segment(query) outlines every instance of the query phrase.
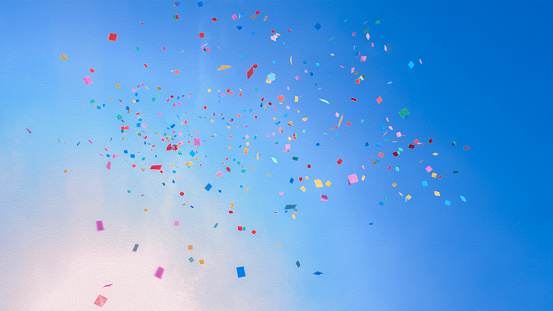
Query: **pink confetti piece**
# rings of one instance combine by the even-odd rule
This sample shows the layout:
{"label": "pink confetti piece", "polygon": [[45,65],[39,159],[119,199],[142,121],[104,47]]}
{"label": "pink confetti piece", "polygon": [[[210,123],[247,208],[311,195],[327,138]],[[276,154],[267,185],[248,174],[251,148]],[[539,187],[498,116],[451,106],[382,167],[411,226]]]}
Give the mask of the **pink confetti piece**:
{"label": "pink confetti piece", "polygon": [[279,195],[283,195],[283,192],[279,192]]}
{"label": "pink confetti piece", "polygon": [[462,148],[465,150],[465,151],[470,149],[471,148],[467,145]]}
{"label": "pink confetti piece", "polygon": [[158,267],[155,273],[155,277],[159,278],[160,279],[161,279],[164,272],[164,268],[160,267]]}
{"label": "pink confetti piece", "polygon": [[355,69],[355,67],[352,67],[351,69],[351,73],[354,73]]}
{"label": "pink confetti piece", "polygon": [[91,144],[92,144],[92,141],[90,140],[87,141]]}
{"label": "pink confetti piece", "polygon": [[27,127],[26,129],[31,135],[32,133]]}
{"label": "pink confetti piece", "polygon": [[365,56],[361,56],[360,60],[361,62],[365,62],[367,57]]}
{"label": "pink confetti piece", "polygon": [[396,135],[397,137],[401,137],[401,135],[402,137],[401,132],[397,132]]}
{"label": "pink confetti piece", "polygon": [[234,21],[237,17],[237,15],[235,14],[234,15],[233,13],[232,18]]}
{"label": "pink confetti piece", "polygon": [[158,116],[162,116],[162,113],[158,113]]}
{"label": "pink confetti piece", "polygon": [[96,222],[97,227],[97,231],[102,231],[104,230],[104,226],[102,221],[100,220]]}
{"label": "pink confetti piece", "polygon": [[111,163],[109,160],[106,166],[106,167],[109,171],[111,168]]}
{"label": "pink confetti piece", "polygon": [[427,172],[431,172],[432,170],[432,169],[429,165],[427,168],[426,166],[426,170]]}
{"label": "pink confetti piece", "polygon": [[367,40],[371,39],[370,38],[370,36],[368,32],[366,35]]}
{"label": "pink confetti piece", "polygon": [[201,146],[201,142],[200,139],[196,138],[194,138],[194,146]]}
{"label": "pink confetti piece", "polygon": [[86,85],[88,85],[92,83],[92,82],[91,78],[87,75],[87,76],[83,78],[84,81]]}
{"label": "pink confetti piece", "polygon": [[174,221],[174,226],[179,226],[179,221]]}
{"label": "pink confetti piece", "polygon": [[106,288],[104,287],[109,287],[113,285],[114,284],[108,284],[102,287]]}
{"label": "pink confetti piece", "polygon": [[321,201],[328,201],[328,199],[327,195],[321,195]]}
{"label": "pink confetti piece", "polygon": [[94,303],[96,305],[100,307],[104,307],[102,306],[106,303],[107,299],[107,298],[101,295],[99,295]]}
{"label": "pink confetti piece", "polygon": [[353,174],[348,176],[348,181],[350,185],[354,183],[358,182],[358,178],[356,174]]}

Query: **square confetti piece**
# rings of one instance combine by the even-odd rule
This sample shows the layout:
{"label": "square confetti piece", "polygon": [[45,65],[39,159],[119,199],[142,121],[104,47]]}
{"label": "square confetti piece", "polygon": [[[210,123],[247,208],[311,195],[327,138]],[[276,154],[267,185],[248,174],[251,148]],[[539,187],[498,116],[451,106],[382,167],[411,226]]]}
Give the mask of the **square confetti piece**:
{"label": "square confetti piece", "polygon": [[237,274],[238,278],[241,278],[246,276],[244,266],[240,266],[242,267],[237,267],[236,270],[237,270]]}
{"label": "square confetti piece", "polygon": [[353,175],[349,175],[348,178],[349,184],[352,184],[358,182],[358,178],[356,174],[351,174]]}
{"label": "square confetti piece", "polygon": [[102,221],[100,220],[96,222],[97,227],[97,231],[102,231],[104,230],[104,226]]}
{"label": "square confetti piece", "polygon": [[109,36],[108,40],[111,41],[116,41],[117,37],[117,34],[115,33],[110,33]]}
{"label": "square confetti piece", "polygon": [[107,299],[107,298],[101,295],[99,295],[95,301],[94,304],[100,307],[104,307],[102,306],[106,303]]}
{"label": "square confetti piece", "polygon": [[322,26],[318,23],[316,23],[314,27],[316,30],[319,30],[321,27]]}
{"label": "square confetti piece", "polygon": [[88,85],[92,83],[92,82],[91,78],[87,75],[87,76],[83,78],[83,80],[87,86]]}
{"label": "square confetti piece", "polygon": [[160,267],[158,267],[155,273],[155,277],[160,278],[158,279],[162,279],[162,277],[164,272],[164,268]]}

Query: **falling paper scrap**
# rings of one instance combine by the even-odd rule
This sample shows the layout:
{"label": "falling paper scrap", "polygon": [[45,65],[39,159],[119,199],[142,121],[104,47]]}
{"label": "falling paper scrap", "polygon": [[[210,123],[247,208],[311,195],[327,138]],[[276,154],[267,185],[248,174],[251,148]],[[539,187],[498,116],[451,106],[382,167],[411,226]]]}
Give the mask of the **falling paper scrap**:
{"label": "falling paper scrap", "polygon": [[246,275],[244,266],[241,266],[236,268],[238,277],[239,278],[245,277]]}
{"label": "falling paper scrap", "polygon": [[155,277],[159,278],[160,280],[162,277],[164,272],[164,268],[160,267],[158,267],[155,273]]}
{"label": "falling paper scrap", "polygon": [[102,306],[106,303],[107,299],[107,298],[101,295],[99,295],[95,301],[94,304],[100,307],[104,307]]}
{"label": "falling paper scrap", "polygon": [[96,221],[97,229],[97,231],[102,231],[104,230],[104,226],[102,221],[100,220],[98,221]]}
{"label": "falling paper scrap", "polygon": [[[223,65],[221,66],[216,70],[219,71],[231,68],[231,66],[227,65]],[[203,37],[202,35],[201,37]]]}
{"label": "falling paper scrap", "polygon": [[[400,116],[403,118],[407,117],[410,113],[407,108],[403,108],[403,109],[399,111]],[[416,119],[416,116],[415,117]]]}

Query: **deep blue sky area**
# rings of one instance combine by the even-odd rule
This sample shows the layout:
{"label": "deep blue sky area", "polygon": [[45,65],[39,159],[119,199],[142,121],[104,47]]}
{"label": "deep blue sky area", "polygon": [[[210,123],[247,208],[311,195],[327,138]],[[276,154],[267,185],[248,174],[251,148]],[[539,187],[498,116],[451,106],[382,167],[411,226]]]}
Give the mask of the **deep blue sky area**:
{"label": "deep blue sky area", "polygon": [[[200,7],[197,1],[105,1],[0,2],[0,268],[0,310],[96,310],[97,295],[108,297],[104,310],[434,310],[553,310],[553,204],[551,200],[553,135],[553,1],[215,1],[205,0]],[[153,277],[158,265],[165,268],[163,279]],[[179,151],[166,151],[167,142],[179,145]],[[236,268],[244,266],[246,277],[237,277]],[[258,65],[250,79],[245,74],[254,63]],[[348,177],[355,173],[359,181],[348,186]],[[97,220],[103,220],[105,231],[96,231]],[[410,112],[406,119],[397,113],[405,107]],[[148,169],[162,163],[164,173]],[[117,33],[117,41],[108,41],[109,33]],[[296,203],[296,213],[283,207]],[[272,83],[265,82],[270,73],[276,76]],[[193,146],[193,138],[201,139],[201,146]],[[85,75],[92,79],[90,86],[83,82]],[[122,136],[121,126],[131,126]]]}

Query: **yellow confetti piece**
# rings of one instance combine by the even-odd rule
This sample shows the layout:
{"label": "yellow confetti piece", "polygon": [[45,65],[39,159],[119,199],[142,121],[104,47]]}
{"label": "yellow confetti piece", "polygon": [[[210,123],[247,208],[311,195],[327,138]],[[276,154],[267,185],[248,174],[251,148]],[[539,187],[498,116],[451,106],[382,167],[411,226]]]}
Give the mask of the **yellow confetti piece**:
{"label": "yellow confetti piece", "polygon": [[306,191],[306,189],[303,185],[300,189],[304,192]]}
{"label": "yellow confetti piece", "polygon": [[307,176],[305,176],[305,179],[308,180],[310,178]]}
{"label": "yellow confetti piece", "polygon": [[436,191],[434,191],[434,195],[436,196],[440,196],[440,192]]}
{"label": "yellow confetti piece", "polygon": [[193,250],[193,246],[192,245],[188,245],[188,250]]}
{"label": "yellow confetti piece", "polygon": [[299,99],[298,96],[295,96],[295,102],[298,102]]}
{"label": "yellow confetti piece", "polygon": [[363,175],[361,179],[362,179],[363,182],[365,179],[365,175]]}
{"label": "yellow confetti piece", "polygon": [[257,160],[259,160],[259,154],[258,152],[256,156]]}
{"label": "yellow confetti piece", "polygon": [[317,188],[323,187],[322,181],[320,180],[314,180],[314,182]]}
{"label": "yellow confetti piece", "polygon": [[291,218],[296,219],[296,216],[294,215],[291,216],[293,217]]}
{"label": "yellow confetti piece", "polygon": [[433,172],[431,176],[434,178],[438,177],[437,176],[437,173],[434,172],[434,174]]}
{"label": "yellow confetti piece", "polygon": [[216,70],[219,71],[231,68],[231,66],[227,65],[223,65],[221,66]]}
{"label": "yellow confetti piece", "polygon": [[395,187],[398,185],[395,183],[393,183],[392,186]]}
{"label": "yellow confetti piece", "polygon": [[204,260],[202,258],[199,262],[200,264],[204,264]]}
{"label": "yellow confetti piece", "polygon": [[116,84],[116,88],[119,88],[121,86],[118,84]]}
{"label": "yellow confetti piece", "polygon": [[61,54],[60,57],[62,60],[67,60],[67,55],[63,54]]}
{"label": "yellow confetti piece", "polygon": [[309,119],[306,117],[301,119],[303,120],[301,121],[307,121]]}
{"label": "yellow confetti piece", "polygon": [[408,200],[410,200],[412,197],[409,195],[407,195],[406,198]]}
{"label": "yellow confetti piece", "polygon": [[438,154],[439,153],[434,153],[431,155],[437,156]]}
{"label": "yellow confetti piece", "polygon": [[268,16],[265,16],[264,21],[266,21]]}
{"label": "yellow confetti piece", "polygon": [[328,187],[330,187],[331,183],[332,182],[328,181],[324,184]]}
{"label": "yellow confetti piece", "polygon": [[277,242],[278,247],[280,247],[282,246],[278,243]]}
{"label": "yellow confetti piece", "polygon": [[145,209],[143,210],[146,212],[149,210]]}
{"label": "yellow confetti piece", "polygon": [[290,60],[291,66],[292,64],[292,57],[291,55]]}
{"label": "yellow confetti piece", "polygon": [[64,173],[67,173],[67,170],[64,170]]}

